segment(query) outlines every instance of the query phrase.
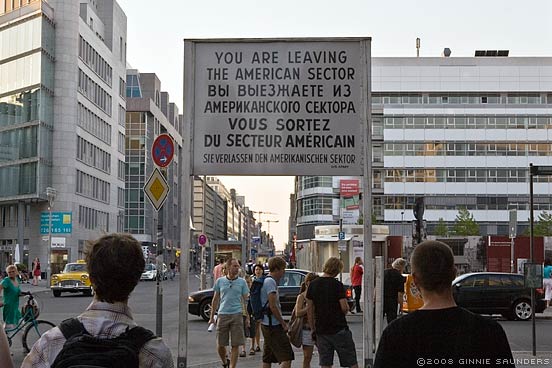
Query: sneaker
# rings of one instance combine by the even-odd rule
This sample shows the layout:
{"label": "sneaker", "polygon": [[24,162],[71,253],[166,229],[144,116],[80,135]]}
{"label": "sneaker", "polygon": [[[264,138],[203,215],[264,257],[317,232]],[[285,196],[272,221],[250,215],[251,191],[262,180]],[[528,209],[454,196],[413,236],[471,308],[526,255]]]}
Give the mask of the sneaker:
{"label": "sneaker", "polygon": [[239,354],[239,357],[246,357],[246,353],[247,352],[243,351]]}
{"label": "sneaker", "polygon": [[258,345],[255,349],[256,352],[260,352],[261,350],[259,346]]}

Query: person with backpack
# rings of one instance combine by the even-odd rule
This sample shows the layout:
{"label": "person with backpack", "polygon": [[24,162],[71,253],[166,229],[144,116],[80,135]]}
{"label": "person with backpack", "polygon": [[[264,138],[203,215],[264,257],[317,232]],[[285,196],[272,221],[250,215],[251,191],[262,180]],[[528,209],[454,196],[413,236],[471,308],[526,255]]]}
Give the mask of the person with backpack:
{"label": "person with backpack", "polygon": [[133,318],[128,303],[129,296],[139,282],[145,263],[140,243],[129,234],[110,234],[102,237],[88,246],[85,252],[85,257],[91,283],[95,294],[92,302],[83,313],[76,317],[65,320],[60,325],[44,333],[34,345],[22,363],[21,368],[49,368],[81,366],[106,368],[110,367],[125,368],[174,368],[174,362],[170,351],[161,338],[156,337],[152,332],[137,325]]}
{"label": "person with backpack", "polygon": [[[211,312],[209,324],[215,323],[217,328],[217,351],[222,362],[224,368],[235,368],[238,360],[239,346],[245,344],[243,311],[249,291],[246,282],[243,278],[238,277],[240,266],[236,258],[231,258],[226,263],[226,275],[217,279],[213,288],[215,292],[211,304]],[[231,350],[230,359],[227,358],[227,346],[231,346]],[[245,326],[249,328],[249,316],[245,317]],[[217,313],[217,318],[215,321],[215,313]]]}
{"label": "person with backpack", "polygon": [[[294,353],[287,335],[288,325],[282,316],[281,308],[278,291],[278,283],[285,273],[286,261],[281,257],[276,256],[269,259],[268,264],[269,274],[264,280],[260,294],[260,300],[262,307],[262,314],[261,329],[264,337],[263,356],[262,355],[263,368],[270,368],[272,363],[280,363],[280,368],[290,368],[292,359],[294,361]],[[254,297],[253,290],[250,298]]]}

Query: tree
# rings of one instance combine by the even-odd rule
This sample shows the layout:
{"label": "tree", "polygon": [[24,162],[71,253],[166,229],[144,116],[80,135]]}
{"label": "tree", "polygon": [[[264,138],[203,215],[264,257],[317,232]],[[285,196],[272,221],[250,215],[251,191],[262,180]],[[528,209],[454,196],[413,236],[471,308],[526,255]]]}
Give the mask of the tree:
{"label": "tree", "polygon": [[436,236],[447,237],[449,236],[449,231],[448,227],[445,222],[443,218],[439,218],[439,221],[437,225],[434,230]]}
{"label": "tree", "polygon": [[[377,224],[377,218],[375,212],[372,212],[371,218],[372,224],[373,225]],[[364,223],[363,215],[361,214],[358,219],[357,222],[358,225],[363,225]]]}
{"label": "tree", "polygon": [[551,214],[544,211],[539,214],[537,221],[534,224],[533,230],[534,232],[534,236],[552,236],[552,214]]}
{"label": "tree", "polygon": [[453,234],[460,236],[475,236],[480,235],[480,231],[479,226],[476,222],[472,214],[465,208],[460,208],[455,220],[455,224],[453,228]]}

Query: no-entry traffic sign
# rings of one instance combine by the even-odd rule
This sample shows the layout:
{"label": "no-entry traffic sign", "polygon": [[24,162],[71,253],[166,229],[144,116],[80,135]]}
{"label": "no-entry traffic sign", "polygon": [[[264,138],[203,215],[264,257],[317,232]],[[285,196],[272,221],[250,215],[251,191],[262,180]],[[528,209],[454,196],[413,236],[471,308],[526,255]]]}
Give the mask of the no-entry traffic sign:
{"label": "no-entry traffic sign", "polygon": [[154,161],[157,166],[164,167],[168,166],[172,159],[174,155],[174,144],[172,138],[167,134],[160,134],[155,140],[152,147],[152,157]]}
{"label": "no-entry traffic sign", "polygon": [[204,234],[200,234],[198,238],[198,241],[201,246],[205,245],[207,242],[207,236]]}

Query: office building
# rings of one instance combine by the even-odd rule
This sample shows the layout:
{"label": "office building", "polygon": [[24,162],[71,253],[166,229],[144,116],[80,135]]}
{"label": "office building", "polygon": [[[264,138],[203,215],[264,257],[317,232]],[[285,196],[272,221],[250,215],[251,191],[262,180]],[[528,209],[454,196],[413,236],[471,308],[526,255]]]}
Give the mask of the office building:
{"label": "office building", "polygon": [[[151,260],[163,245],[168,252],[172,261],[173,249],[180,248],[181,209],[180,204],[180,192],[182,177],[179,164],[182,158],[181,118],[178,113],[178,107],[169,101],[169,94],[161,90],[161,82],[154,73],[142,73],[134,69],[127,70],[126,85],[127,106],[126,113],[126,164],[124,174],[126,187],[124,231],[130,233],[137,239],[149,250]],[[167,134],[173,139],[174,153],[172,161],[164,168],[160,169],[167,182],[169,190],[167,198],[158,212],[146,197],[143,188],[156,167],[152,157],[152,147],[155,140],[161,134]]]}
{"label": "office building", "polygon": [[[481,235],[508,235],[509,210],[517,210],[518,235],[527,229],[529,214],[529,164],[552,165],[551,133],[552,121],[552,57],[508,57],[508,52],[477,51],[476,57],[401,58],[372,58],[372,207],[377,221],[389,226],[391,235],[412,236],[413,208],[416,198],[423,197],[425,202],[424,218],[427,223],[427,231],[430,235],[441,218],[451,230],[460,208],[466,208],[479,224]],[[339,183],[346,178],[323,176],[296,177],[297,211],[297,232],[299,240],[313,237],[315,225],[337,224],[340,218]],[[542,211],[552,211],[552,193],[551,178],[543,176],[535,179],[535,219]]]}
{"label": "office building", "polygon": [[0,269],[17,259],[29,266],[31,258],[40,257],[45,271],[51,260],[51,272],[58,272],[66,262],[82,258],[86,243],[104,234],[121,228],[123,204],[124,179],[119,168],[124,163],[126,51],[126,16],[114,0],[71,1],[67,0],[0,0]]}

